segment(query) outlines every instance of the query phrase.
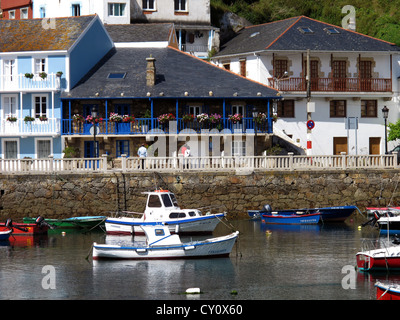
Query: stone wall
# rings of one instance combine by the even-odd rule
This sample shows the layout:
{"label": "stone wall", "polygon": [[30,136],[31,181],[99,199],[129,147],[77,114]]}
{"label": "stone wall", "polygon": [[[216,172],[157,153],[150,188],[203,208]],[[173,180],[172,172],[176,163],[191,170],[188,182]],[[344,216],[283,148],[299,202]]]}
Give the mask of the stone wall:
{"label": "stone wall", "polygon": [[188,172],[171,174],[145,173],[111,173],[28,175],[0,175],[0,222],[10,218],[18,222],[24,215],[33,217],[41,215],[47,218],[61,218],[86,215],[107,215],[119,209],[140,212],[144,210],[146,196],[140,193],[160,187],[175,192],[180,206],[196,208],[208,206],[219,206],[219,211],[227,211],[230,218],[246,218],[248,209],[258,209],[268,203],[274,209],[345,205],[357,205],[362,212],[366,206],[386,206],[389,202],[393,205],[400,205],[400,188],[399,184],[400,174],[398,170],[370,171],[347,171],[259,172],[248,175],[237,175],[232,173]]}

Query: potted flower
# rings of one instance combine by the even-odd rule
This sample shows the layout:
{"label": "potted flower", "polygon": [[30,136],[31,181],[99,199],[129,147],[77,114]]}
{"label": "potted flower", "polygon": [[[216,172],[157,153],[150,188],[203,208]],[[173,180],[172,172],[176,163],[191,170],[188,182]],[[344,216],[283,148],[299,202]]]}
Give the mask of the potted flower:
{"label": "potted flower", "polygon": [[86,120],[85,119],[82,115],[76,114],[74,114],[73,117],[73,121],[78,123],[82,123]]}
{"label": "potted flower", "polygon": [[25,123],[32,122],[35,120],[34,118],[29,116],[25,116],[24,121]]}
{"label": "potted flower", "polygon": [[39,77],[43,79],[43,80],[47,78],[47,73],[45,72],[41,72],[40,74],[39,72]]}
{"label": "potted flower", "polygon": [[63,72],[62,71],[58,71],[56,74],[56,76],[60,78],[63,74]]}
{"label": "potted flower", "polygon": [[194,120],[194,115],[192,114],[184,114],[182,117],[182,121],[185,123],[193,122]]}
{"label": "potted flower", "polygon": [[237,113],[233,115],[229,115],[229,117],[228,117],[230,121],[234,124],[239,123],[242,121],[243,117],[241,114]]}
{"label": "potted flower", "polygon": [[103,118],[99,117],[93,117],[92,115],[88,115],[86,118],[86,121],[93,124],[100,123],[103,121]]}
{"label": "potted flower", "polygon": [[216,114],[212,114],[209,116],[209,120],[212,124],[216,124],[220,122],[221,118],[222,118],[220,114],[214,113]]}
{"label": "potted flower", "polygon": [[34,75],[33,73],[25,73],[25,77],[29,79],[33,79]]}
{"label": "potted flower", "polygon": [[16,122],[17,121],[17,117],[12,116],[8,116],[6,119],[7,121],[12,122]]}
{"label": "potted flower", "polygon": [[44,115],[43,115],[39,117],[39,120],[42,121],[46,121],[49,119]]}
{"label": "potted flower", "polygon": [[208,114],[206,113],[202,113],[198,115],[197,116],[197,121],[200,123],[207,123],[209,118]]}
{"label": "potted flower", "polygon": [[264,113],[258,113],[257,117],[253,120],[258,124],[262,124],[267,118],[266,114]]}
{"label": "potted flower", "polygon": [[130,122],[134,122],[135,121],[135,117],[132,115],[133,116],[129,115],[123,115],[122,118],[122,122],[126,123]]}
{"label": "potted flower", "polygon": [[157,119],[161,124],[165,124],[169,122],[169,121],[173,121],[175,120],[175,116],[171,113],[167,114],[164,114],[160,115]]}
{"label": "potted flower", "polygon": [[115,113],[111,112],[109,118],[110,121],[113,122],[121,122],[122,120],[122,116],[117,113]]}

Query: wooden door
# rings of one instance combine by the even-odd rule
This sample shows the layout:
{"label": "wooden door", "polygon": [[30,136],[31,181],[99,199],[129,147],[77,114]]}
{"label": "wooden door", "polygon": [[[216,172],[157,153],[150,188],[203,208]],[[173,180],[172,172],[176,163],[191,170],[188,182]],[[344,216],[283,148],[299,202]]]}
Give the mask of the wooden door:
{"label": "wooden door", "polygon": [[374,155],[379,155],[380,153],[380,146],[381,138],[379,137],[370,137],[369,140],[369,154]]}
{"label": "wooden door", "polygon": [[347,141],[347,137],[334,137],[333,144],[334,145],[333,148],[334,148],[333,153],[335,155],[339,155],[342,153],[340,152],[345,152],[347,155],[348,148]]}
{"label": "wooden door", "polygon": [[333,61],[332,69],[333,73],[334,89],[336,91],[345,91],[346,89],[346,61],[342,61],[338,60],[340,61]]}

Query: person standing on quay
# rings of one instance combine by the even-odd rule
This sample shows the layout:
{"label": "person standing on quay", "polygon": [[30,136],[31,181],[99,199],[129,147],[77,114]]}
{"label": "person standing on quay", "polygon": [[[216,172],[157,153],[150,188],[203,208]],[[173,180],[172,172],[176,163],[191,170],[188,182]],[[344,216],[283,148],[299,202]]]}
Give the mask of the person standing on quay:
{"label": "person standing on quay", "polygon": [[143,159],[147,157],[147,150],[143,143],[140,148],[138,150],[138,155],[141,159],[142,169],[145,169],[145,159]]}

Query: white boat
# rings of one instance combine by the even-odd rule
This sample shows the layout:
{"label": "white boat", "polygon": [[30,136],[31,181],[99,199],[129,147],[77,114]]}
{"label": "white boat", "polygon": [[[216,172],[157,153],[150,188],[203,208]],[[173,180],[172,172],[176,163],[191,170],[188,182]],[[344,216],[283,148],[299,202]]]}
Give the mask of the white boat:
{"label": "white boat", "polygon": [[144,192],[147,196],[146,208],[144,213],[138,213],[140,217],[108,217],[105,222],[106,232],[109,234],[144,234],[139,225],[151,225],[155,222],[161,222],[168,226],[171,232],[188,233],[192,234],[197,233],[209,234],[213,232],[217,225],[226,215],[226,213],[209,214],[203,215],[199,209],[181,209],[178,205],[175,194],[167,190],[158,190],[151,192]]}
{"label": "white boat", "polygon": [[229,256],[235,242],[239,233],[238,231],[226,236],[217,237],[200,241],[191,241],[183,244],[179,235],[170,233],[169,229],[166,225],[159,223],[153,223],[153,225],[140,226],[146,234],[146,244],[131,245],[93,244],[93,260],[106,259],[176,259],[195,258],[218,257]]}

